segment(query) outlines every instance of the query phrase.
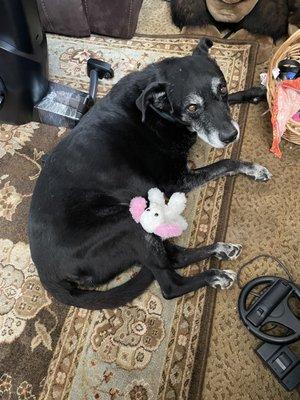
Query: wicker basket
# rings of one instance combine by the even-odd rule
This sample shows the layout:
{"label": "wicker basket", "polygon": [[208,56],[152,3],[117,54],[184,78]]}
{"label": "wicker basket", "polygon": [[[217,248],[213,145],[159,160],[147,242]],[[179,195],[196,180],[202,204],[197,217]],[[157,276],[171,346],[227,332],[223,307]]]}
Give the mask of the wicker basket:
{"label": "wicker basket", "polygon": [[[267,96],[270,109],[272,109],[273,103],[274,93],[275,95],[276,82],[273,77],[272,74],[273,69],[277,67],[279,62],[284,59],[289,58],[294,59],[300,62],[300,28],[278,49],[270,63],[268,74],[268,88]],[[292,120],[290,120],[287,125],[285,133],[283,136],[285,139],[296,144],[300,144],[300,123]]]}

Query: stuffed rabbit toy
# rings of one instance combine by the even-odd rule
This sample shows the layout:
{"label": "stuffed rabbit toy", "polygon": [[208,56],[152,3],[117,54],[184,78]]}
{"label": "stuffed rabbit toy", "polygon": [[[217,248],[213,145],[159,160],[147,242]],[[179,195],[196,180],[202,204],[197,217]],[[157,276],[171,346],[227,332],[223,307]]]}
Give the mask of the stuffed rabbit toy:
{"label": "stuffed rabbit toy", "polygon": [[135,222],[140,223],[146,232],[155,234],[163,239],[180,236],[187,227],[187,223],[183,216],[181,215],[185,208],[186,204],[186,197],[184,193],[174,193],[170,198],[168,203],[165,202],[164,194],[157,188],[153,188],[148,191],[148,201],[149,203],[148,208],[146,199],[142,197],[136,197],[131,200],[130,205],[130,211]]}

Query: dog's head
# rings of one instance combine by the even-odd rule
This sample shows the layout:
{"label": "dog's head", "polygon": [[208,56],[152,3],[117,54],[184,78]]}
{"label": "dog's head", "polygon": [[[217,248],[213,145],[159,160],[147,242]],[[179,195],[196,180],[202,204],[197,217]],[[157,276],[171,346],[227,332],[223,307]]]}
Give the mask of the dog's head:
{"label": "dog's head", "polygon": [[238,139],[239,133],[239,129],[238,124],[231,119],[228,101],[228,92],[226,82],[223,74],[217,64],[208,54],[209,49],[213,44],[211,40],[202,38],[192,55],[181,58],[172,58],[163,60],[156,65],[158,79],[147,86],[137,100],[136,103],[142,114],[144,121],[147,109],[150,105],[154,106],[157,110],[161,111],[186,125],[188,130],[197,133],[198,137],[214,147],[221,148]]}

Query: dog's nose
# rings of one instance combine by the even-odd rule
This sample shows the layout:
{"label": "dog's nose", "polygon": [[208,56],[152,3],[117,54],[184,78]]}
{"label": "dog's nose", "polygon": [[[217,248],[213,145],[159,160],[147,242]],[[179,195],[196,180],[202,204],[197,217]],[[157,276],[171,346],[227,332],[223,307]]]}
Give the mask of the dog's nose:
{"label": "dog's nose", "polygon": [[223,135],[222,134],[222,139],[221,139],[223,143],[227,144],[231,143],[237,138],[238,134],[238,133],[237,129],[234,128],[233,130],[228,133],[227,133]]}

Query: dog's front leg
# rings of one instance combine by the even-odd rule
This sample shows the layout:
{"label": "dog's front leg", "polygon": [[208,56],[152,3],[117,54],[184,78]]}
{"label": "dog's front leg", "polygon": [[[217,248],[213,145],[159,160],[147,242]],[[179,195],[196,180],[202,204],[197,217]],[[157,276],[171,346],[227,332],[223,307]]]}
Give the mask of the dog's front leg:
{"label": "dog's front leg", "polygon": [[266,96],[267,90],[265,86],[261,85],[257,87],[254,87],[241,91],[229,94],[228,99],[229,104],[231,105],[243,103],[251,103],[256,104],[260,102],[261,101],[266,100]]}
{"label": "dog's front leg", "polygon": [[264,182],[269,180],[272,176],[268,169],[258,164],[252,164],[252,163],[229,159],[225,159],[215,163],[193,170],[188,171],[183,174],[178,183],[168,189],[168,192],[180,191],[186,193],[199,186],[203,185],[212,180],[214,180],[224,176],[231,176],[239,174],[244,174],[255,180]]}

